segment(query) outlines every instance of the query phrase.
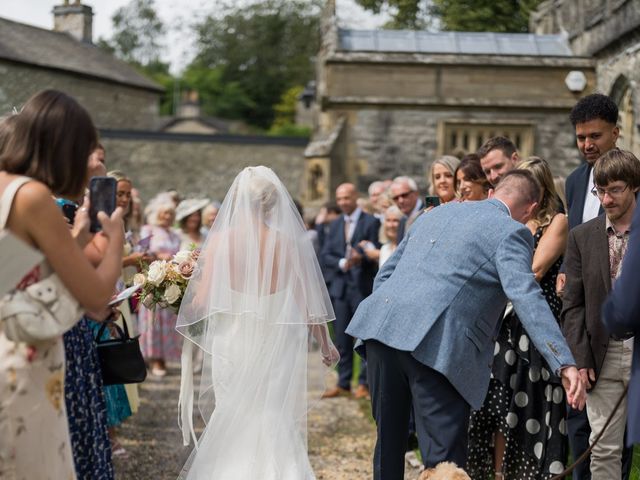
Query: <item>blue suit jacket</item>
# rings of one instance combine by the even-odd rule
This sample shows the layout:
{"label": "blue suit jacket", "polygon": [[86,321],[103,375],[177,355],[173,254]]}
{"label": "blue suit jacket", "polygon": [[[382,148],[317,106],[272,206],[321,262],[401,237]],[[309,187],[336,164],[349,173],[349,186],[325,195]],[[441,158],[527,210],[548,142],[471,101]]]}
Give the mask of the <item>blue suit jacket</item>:
{"label": "blue suit jacket", "polygon": [[631,332],[635,335],[633,364],[631,380],[629,386],[627,439],[629,444],[640,443],[640,282],[637,277],[640,270],[640,207],[636,207],[632,224],[627,252],[624,259],[621,274],[615,282],[611,293],[603,307],[603,320],[608,330],[620,336]]}
{"label": "blue suit jacket", "polygon": [[[343,299],[346,293],[347,284],[354,284],[363,298],[371,293],[375,276],[377,272],[377,262],[371,261],[364,255],[361,265],[353,268],[347,272],[343,272],[339,267],[339,260],[345,257],[346,247],[344,236],[345,221],[342,215],[330,224],[329,231],[325,237],[320,254],[320,263],[327,283],[330,296],[335,299]],[[379,238],[380,221],[371,215],[361,212],[351,239],[351,246],[355,248],[362,240],[370,241],[378,248],[380,247]]]}
{"label": "blue suit jacket", "polygon": [[[572,172],[567,179],[565,185],[565,193],[567,201],[568,213],[568,221],[570,230],[583,223],[582,221],[587,187],[591,170],[591,166],[586,162],[584,162]],[[601,206],[598,215],[604,213]]]}
{"label": "blue suit jacket", "polygon": [[445,204],[419,217],[408,234],[377,275],[372,295],[361,303],[346,332],[362,340],[377,340],[395,349],[411,352],[418,361],[442,373],[474,409],[480,408],[487,393],[494,353],[494,341],[507,300],[511,300],[520,319],[534,343],[555,373],[561,366],[576,364],[532,272],[533,237],[527,228],[510,217],[507,207],[500,201],[493,199],[485,201]]}

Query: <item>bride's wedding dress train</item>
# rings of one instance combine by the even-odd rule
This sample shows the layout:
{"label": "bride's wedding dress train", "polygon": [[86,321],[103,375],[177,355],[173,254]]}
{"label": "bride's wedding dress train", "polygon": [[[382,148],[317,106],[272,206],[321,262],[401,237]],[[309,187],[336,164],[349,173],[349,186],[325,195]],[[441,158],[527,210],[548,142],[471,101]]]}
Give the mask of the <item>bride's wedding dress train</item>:
{"label": "bride's wedding dress train", "polygon": [[[316,478],[308,461],[306,437],[307,383],[307,363],[309,355],[320,354],[308,352],[309,326],[285,317],[299,314],[290,293],[282,292],[260,298],[260,319],[253,312],[239,315],[218,314],[210,357],[206,352],[203,373],[210,376],[215,397],[215,409],[185,469],[181,478],[197,480],[311,480]],[[234,304],[247,303],[243,294],[231,292]]]}

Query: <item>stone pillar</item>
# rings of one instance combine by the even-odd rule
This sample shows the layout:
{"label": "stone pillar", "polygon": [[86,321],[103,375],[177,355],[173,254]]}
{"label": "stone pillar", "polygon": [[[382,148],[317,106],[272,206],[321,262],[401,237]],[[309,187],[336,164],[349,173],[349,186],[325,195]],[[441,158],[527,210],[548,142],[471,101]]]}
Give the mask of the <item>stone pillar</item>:
{"label": "stone pillar", "polygon": [[68,0],[62,5],[54,6],[53,12],[54,18],[54,31],[68,33],[77,40],[86,43],[92,43],[92,19],[93,15],[92,8],[87,5],[82,5],[79,0],[76,0],[73,4],[69,4]]}

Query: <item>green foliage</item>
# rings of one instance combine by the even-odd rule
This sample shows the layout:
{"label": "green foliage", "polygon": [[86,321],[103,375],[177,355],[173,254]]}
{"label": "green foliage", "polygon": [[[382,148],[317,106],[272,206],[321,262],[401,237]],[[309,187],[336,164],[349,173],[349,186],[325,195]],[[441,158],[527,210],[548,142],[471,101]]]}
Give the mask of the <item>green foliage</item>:
{"label": "green foliage", "polygon": [[430,24],[430,19],[428,15],[427,0],[356,0],[356,2],[364,8],[376,14],[383,12],[390,13],[391,19],[383,28],[394,29],[407,29],[418,30],[427,28]]}
{"label": "green foliage", "polygon": [[223,71],[221,67],[210,68],[197,63],[192,63],[183,74],[180,86],[181,90],[189,89],[197,91],[199,96],[203,113],[209,115],[232,119],[242,119],[242,113],[255,107],[253,100],[247,95],[238,82],[234,81],[223,82]]}
{"label": "green foliage", "polygon": [[99,39],[98,46],[107,50],[123,60],[133,64],[146,65],[159,60],[161,48],[160,40],[166,32],[166,28],[158,16],[155,9],[155,0],[132,0],[126,5],[118,9],[111,18],[114,29],[114,33],[111,40]]}
{"label": "green foliage", "polygon": [[387,12],[391,15],[392,19],[385,27],[389,28],[410,29],[423,29],[430,25],[432,21],[436,20],[442,30],[454,31],[521,32],[527,32],[530,12],[535,10],[542,0],[355,0],[364,8],[374,13]]}
{"label": "green foliage", "polygon": [[268,133],[269,135],[278,136],[310,137],[311,133],[311,129],[307,127],[301,126],[295,124],[296,116],[296,108],[298,99],[305,87],[298,85],[290,88],[283,93],[279,102],[274,107],[275,119]]}
{"label": "green foliage", "polygon": [[433,0],[433,5],[430,12],[440,19],[442,29],[452,31],[477,31],[528,33],[529,17],[530,13],[540,4],[542,0]]}
{"label": "green foliage", "polygon": [[[221,13],[208,16],[196,26],[197,38],[197,53],[193,65],[200,69],[211,69],[220,85],[230,89],[233,97],[225,107],[211,107],[218,112],[223,110],[230,118],[243,118],[247,123],[263,128],[269,128],[275,117],[275,106],[287,89],[295,85],[306,84],[314,75],[313,59],[319,47],[319,30],[320,0],[267,0],[248,5],[222,7]],[[211,98],[221,100],[222,94],[211,92]]]}

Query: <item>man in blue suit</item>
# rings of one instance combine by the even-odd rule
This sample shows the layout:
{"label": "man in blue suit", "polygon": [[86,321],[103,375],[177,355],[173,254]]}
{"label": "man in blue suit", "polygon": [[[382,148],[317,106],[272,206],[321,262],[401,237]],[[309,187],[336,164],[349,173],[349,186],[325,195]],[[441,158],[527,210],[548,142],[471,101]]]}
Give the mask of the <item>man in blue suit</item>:
{"label": "man in blue suit", "polygon": [[637,278],[640,271],[640,208],[636,208],[631,226],[627,253],[622,264],[622,270],[614,285],[613,289],[603,307],[603,318],[606,328],[612,333],[620,337],[634,335],[634,347],[631,379],[629,383],[628,401],[627,443],[630,447],[635,443],[640,443],[640,283]]}
{"label": "man in blue suit", "polygon": [[425,466],[432,467],[442,461],[452,461],[465,466],[467,454],[467,431],[470,408],[479,409],[487,393],[494,353],[495,338],[506,303],[510,300],[533,342],[553,370],[562,377],[569,402],[579,408],[585,404],[585,389],[567,345],[532,273],[533,236],[524,224],[533,213],[540,197],[540,188],[529,171],[513,170],[503,176],[492,198],[486,201],[445,204],[419,217],[408,234],[376,277],[373,294],[361,303],[346,332],[364,341],[372,401],[372,411],[377,424],[378,437],[374,455],[374,480],[395,480],[403,478],[405,446],[410,407],[413,406],[420,446]]}
{"label": "man in blue suit", "polygon": [[[336,202],[343,213],[331,223],[320,254],[320,261],[336,316],[334,327],[336,345],[340,354],[338,369],[339,378],[337,387],[324,393],[324,399],[350,394],[351,380],[353,372],[353,347],[354,339],[345,332],[353,314],[361,301],[371,293],[375,276],[377,272],[377,262],[368,259],[359,245],[363,241],[372,243],[377,248],[381,247],[378,239],[380,226],[379,220],[361,210],[357,205],[357,190],[353,184],[346,183],[339,186],[336,191]],[[367,384],[366,363],[362,362],[357,388],[353,395],[357,398],[365,398],[369,393]]]}

